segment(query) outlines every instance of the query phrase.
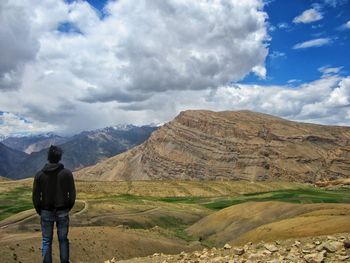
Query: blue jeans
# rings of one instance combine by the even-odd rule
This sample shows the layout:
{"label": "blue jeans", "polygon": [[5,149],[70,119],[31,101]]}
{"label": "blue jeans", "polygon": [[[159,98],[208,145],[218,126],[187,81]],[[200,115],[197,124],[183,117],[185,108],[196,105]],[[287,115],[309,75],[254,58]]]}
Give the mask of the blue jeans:
{"label": "blue jeans", "polygon": [[58,241],[59,239],[60,259],[61,263],[69,263],[69,241],[67,237],[68,236],[69,222],[69,210],[55,211],[42,210],[40,215],[41,215],[42,242],[42,257],[44,263],[52,263],[52,244],[54,224],[56,222]]}

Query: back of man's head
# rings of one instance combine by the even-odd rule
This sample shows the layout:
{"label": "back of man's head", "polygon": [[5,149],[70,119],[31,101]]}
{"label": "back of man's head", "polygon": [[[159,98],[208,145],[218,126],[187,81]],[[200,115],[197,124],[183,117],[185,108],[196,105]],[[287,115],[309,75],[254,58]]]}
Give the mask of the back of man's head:
{"label": "back of man's head", "polygon": [[61,159],[63,152],[61,148],[57,146],[51,145],[48,151],[48,158],[47,158],[50,163],[58,163]]}

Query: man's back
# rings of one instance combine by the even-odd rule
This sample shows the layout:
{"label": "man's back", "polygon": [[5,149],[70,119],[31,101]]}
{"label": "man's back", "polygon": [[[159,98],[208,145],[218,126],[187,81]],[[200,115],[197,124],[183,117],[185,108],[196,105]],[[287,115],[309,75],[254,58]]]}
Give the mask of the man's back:
{"label": "man's back", "polygon": [[50,210],[55,209],[59,210],[68,209],[70,210],[74,205],[75,200],[76,196],[75,188],[73,176],[70,170],[64,168],[63,164],[59,163],[47,163],[42,170],[37,173],[34,180],[33,193],[33,201],[36,211],[40,214],[41,209]]}
{"label": "man's back", "polygon": [[60,257],[61,263],[65,263],[69,262],[69,242],[68,238],[69,222],[69,212],[74,205],[76,196],[75,186],[73,176],[70,170],[64,168],[63,164],[59,163],[63,153],[59,147],[51,146],[48,152],[48,163],[44,166],[42,170],[37,173],[34,179],[32,196],[35,209],[41,218],[42,242],[42,254],[43,262],[48,263],[52,263],[52,244],[54,223],[56,222],[58,238],[59,239]]}

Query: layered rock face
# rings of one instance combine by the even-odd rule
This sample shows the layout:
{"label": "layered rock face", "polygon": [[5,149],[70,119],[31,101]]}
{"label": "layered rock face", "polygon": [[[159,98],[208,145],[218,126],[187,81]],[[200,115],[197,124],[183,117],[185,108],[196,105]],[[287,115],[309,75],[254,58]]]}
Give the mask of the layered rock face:
{"label": "layered rock face", "polygon": [[108,159],[94,166],[77,171],[76,176],[81,179],[104,180],[146,180],[161,179],[238,180],[242,179],[254,181],[265,180],[281,180],[305,182],[310,182],[350,177],[350,127],[328,126],[293,122],[269,115],[247,111],[237,111],[215,112],[198,110],[181,112],[174,120],[166,124],[151,135],[147,141],[127,152]]}

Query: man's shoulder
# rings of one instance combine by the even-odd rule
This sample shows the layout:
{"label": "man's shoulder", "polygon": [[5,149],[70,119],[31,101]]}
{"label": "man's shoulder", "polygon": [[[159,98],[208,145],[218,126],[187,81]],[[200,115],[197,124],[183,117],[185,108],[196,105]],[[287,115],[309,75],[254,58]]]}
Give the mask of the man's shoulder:
{"label": "man's shoulder", "polygon": [[41,170],[37,172],[34,177],[35,179],[39,179],[40,177],[43,173],[43,171]]}
{"label": "man's shoulder", "polygon": [[70,169],[64,168],[58,173],[65,176],[69,176],[73,174],[72,173]]}

